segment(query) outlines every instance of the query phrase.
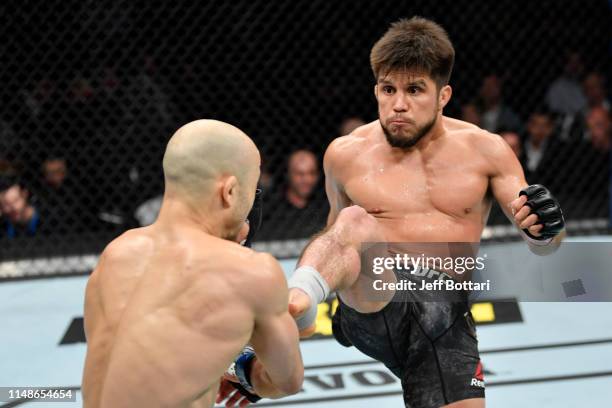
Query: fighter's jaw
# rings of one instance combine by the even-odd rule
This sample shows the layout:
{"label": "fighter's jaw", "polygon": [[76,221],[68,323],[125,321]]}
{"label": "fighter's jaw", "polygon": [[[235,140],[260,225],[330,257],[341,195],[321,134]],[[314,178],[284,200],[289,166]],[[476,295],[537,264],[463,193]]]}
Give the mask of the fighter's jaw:
{"label": "fighter's jaw", "polygon": [[416,132],[416,128],[413,126],[406,123],[405,125],[391,124],[386,124],[384,127],[383,125],[385,133],[397,139],[409,141],[415,138]]}
{"label": "fighter's jaw", "polygon": [[418,142],[419,138],[417,135],[413,134],[406,136],[402,136],[385,131],[385,137],[388,144],[392,147],[402,148],[403,149],[412,147]]}

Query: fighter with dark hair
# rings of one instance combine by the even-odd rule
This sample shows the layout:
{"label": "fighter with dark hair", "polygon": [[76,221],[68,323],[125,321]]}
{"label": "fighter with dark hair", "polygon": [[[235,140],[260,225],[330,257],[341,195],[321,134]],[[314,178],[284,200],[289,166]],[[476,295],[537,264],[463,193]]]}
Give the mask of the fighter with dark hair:
{"label": "fighter with dark hair", "polygon": [[[360,246],[362,242],[443,243],[479,243],[493,200],[497,200],[506,215],[521,231],[532,252],[543,255],[555,252],[563,237],[564,221],[558,202],[544,186],[526,184],[522,167],[508,144],[499,136],[468,123],[443,116],[443,110],[453,94],[449,84],[455,53],[445,29],[430,20],[416,17],[396,22],[373,47],[370,59],[376,82],[374,92],[378,103],[379,119],[333,141],[325,153],[324,166],[330,210],[327,233],[307,246],[290,281],[290,312],[301,317],[298,322],[303,331],[312,331],[317,305],[331,291],[338,291],[340,305],[334,319],[334,333],[343,345],[353,345],[366,354],[382,362],[401,379],[406,407],[416,408],[449,407],[484,407],[484,382],[474,326],[466,293],[459,300],[430,302],[416,292],[409,301],[397,301],[397,291],[383,299],[371,299],[372,277],[360,270]],[[393,270],[382,276],[388,282],[416,279],[408,270]],[[340,221],[350,209],[353,226]]]}

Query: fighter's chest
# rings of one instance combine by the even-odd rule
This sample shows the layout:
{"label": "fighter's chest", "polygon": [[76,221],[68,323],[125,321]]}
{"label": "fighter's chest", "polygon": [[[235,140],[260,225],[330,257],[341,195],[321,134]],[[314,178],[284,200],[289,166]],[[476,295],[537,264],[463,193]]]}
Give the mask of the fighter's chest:
{"label": "fighter's chest", "polygon": [[480,164],[476,162],[462,162],[455,160],[445,160],[441,159],[409,160],[394,163],[374,161],[354,166],[354,170],[344,184],[346,194],[352,202],[362,206],[371,212],[386,212],[400,214],[437,210],[451,215],[463,217],[481,208],[488,186],[488,177]]}

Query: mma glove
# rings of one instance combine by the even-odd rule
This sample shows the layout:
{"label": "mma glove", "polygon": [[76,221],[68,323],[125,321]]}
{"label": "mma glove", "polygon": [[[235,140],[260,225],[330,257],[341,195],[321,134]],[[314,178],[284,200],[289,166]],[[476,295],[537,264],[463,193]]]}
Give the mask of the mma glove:
{"label": "mma glove", "polygon": [[528,237],[532,239],[542,241],[551,239],[560,233],[565,228],[565,221],[558,201],[550,192],[547,188],[539,184],[533,184],[520,191],[519,196],[525,195],[528,201],[524,204],[531,208],[530,214],[536,214],[538,217],[538,224],[544,225],[540,232],[540,236],[534,236],[526,229],[523,230]]}
{"label": "mma glove", "polygon": [[250,377],[252,365],[255,357],[255,353],[252,347],[246,346],[228,370],[228,374],[235,375],[238,379],[240,383],[230,382],[230,383],[234,388],[250,402],[254,403],[262,399],[255,393],[251,383]]}

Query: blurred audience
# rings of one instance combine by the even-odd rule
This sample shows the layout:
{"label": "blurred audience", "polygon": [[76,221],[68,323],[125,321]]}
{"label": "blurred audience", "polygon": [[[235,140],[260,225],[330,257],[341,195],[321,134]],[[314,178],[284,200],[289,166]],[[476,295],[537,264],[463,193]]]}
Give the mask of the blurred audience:
{"label": "blurred audience", "polygon": [[518,132],[512,131],[503,130],[499,132],[499,133],[502,138],[506,141],[511,148],[523,166],[524,164],[524,154],[521,137]]}
{"label": "blurred audience", "polygon": [[30,203],[30,192],[13,176],[5,176],[0,179],[0,212],[2,215],[0,237],[11,239],[26,236],[33,236],[40,233],[41,223],[41,219],[40,214],[36,207]]}
{"label": "blurred audience", "polygon": [[586,113],[595,108],[602,108],[609,112],[610,112],[610,102],[606,94],[606,85],[605,78],[600,72],[590,72],[585,78],[583,82],[583,87],[586,100]]}
{"label": "blurred audience", "polygon": [[275,184],[275,178],[273,173],[271,169],[270,152],[263,145],[260,149],[261,162],[260,167],[260,177],[258,182],[258,186],[262,191],[266,192],[273,191]]}
{"label": "blurred audience", "polygon": [[606,95],[605,82],[604,76],[598,72],[590,72],[585,78],[582,83],[586,103],[581,111],[573,113],[559,113],[557,119],[557,125],[559,129],[559,135],[561,140],[573,142],[578,142],[589,137],[588,133],[586,119],[589,114],[590,110],[600,107],[610,112],[610,103]]}
{"label": "blurred audience", "polygon": [[297,150],[290,154],[287,160],[287,167],[286,184],[278,193],[265,196],[264,215],[261,231],[256,236],[257,241],[302,238],[309,237],[321,230],[325,226],[328,213],[327,203],[322,193],[322,189],[319,183],[320,179],[319,165],[315,154],[308,150]]}
{"label": "blurred audience", "polygon": [[342,120],[339,129],[339,135],[343,136],[351,134],[357,128],[366,124],[364,120],[358,117],[349,117]]}
{"label": "blurred audience", "polygon": [[587,102],[580,82],[584,69],[581,55],[577,52],[573,51],[567,51],[565,63],[562,74],[551,83],[546,95],[546,102],[548,107],[555,112],[566,115],[573,115],[582,111],[585,109]]}
{"label": "blurred audience", "polygon": [[288,163],[288,181],[287,188],[285,192],[285,199],[294,207],[300,209],[306,208],[313,193],[319,179],[319,171],[316,156],[311,152],[307,150],[299,150],[294,152],[289,156]]}
{"label": "blurred audience", "polygon": [[482,126],[482,114],[480,109],[477,103],[473,102],[469,102],[462,105],[461,108],[461,120],[468,122],[480,127]]}
{"label": "blurred audience", "polygon": [[559,168],[558,163],[563,162],[560,157],[561,147],[555,137],[555,126],[553,114],[547,108],[539,108],[532,112],[528,120],[526,129],[527,131],[524,147],[525,157],[525,171],[527,180],[530,184],[537,183],[548,185],[552,179],[557,178]]}
{"label": "blurred audience", "polygon": [[481,105],[481,127],[493,133],[497,133],[501,129],[506,129],[521,132],[522,124],[517,114],[508,106],[503,102],[502,95],[502,79],[494,73],[485,77],[482,82],[479,94],[479,101]]}
{"label": "blurred audience", "polygon": [[134,214],[134,217],[137,221],[139,226],[144,227],[153,224],[157,218],[161,209],[163,199],[163,195],[159,195],[147,200],[138,206]]}
{"label": "blurred audience", "polygon": [[608,217],[607,210],[601,203],[609,201],[610,171],[610,148],[611,126],[609,113],[602,107],[597,107],[590,110],[586,118],[586,124],[585,139],[578,140],[572,142],[569,149],[570,159],[560,161],[563,165],[558,169],[560,173],[557,179],[557,188],[566,203],[564,210],[570,218],[593,218]]}
{"label": "blurred audience", "polygon": [[607,153],[610,149],[610,140],[612,136],[612,130],[610,112],[602,106],[596,107],[590,110],[586,120],[587,124],[587,134],[593,148],[598,152]]}
{"label": "blurred audience", "polygon": [[69,171],[67,159],[61,155],[48,155],[41,165],[41,178],[40,185],[36,192],[37,202],[41,215],[45,222],[45,230],[64,233],[85,232],[91,229],[95,229],[96,224],[93,210],[94,206],[93,197],[89,196],[86,190],[78,187]]}
{"label": "blurred audience", "polygon": [[[14,103],[0,121],[0,236],[11,238],[48,233],[59,234],[112,228],[118,231],[134,226],[135,220],[142,226],[151,224],[158,215],[162,195],[150,197],[163,189],[160,163],[165,143],[178,117],[181,123],[200,115],[209,102],[193,103],[202,74],[196,63],[182,64],[180,84],[170,84],[160,72],[152,55],[144,53],[140,66],[132,65],[127,69],[112,61],[93,72],[71,72],[72,77],[61,79],[43,75],[24,85]],[[483,78],[476,98],[461,106],[461,119],[499,134],[506,141],[522,164],[529,182],[548,184],[567,203],[568,213],[579,208],[578,217],[601,215],[601,194],[607,194],[609,182],[611,125],[610,100],[606,92],[606,76],[593,70],[583,77],[584,68],[581,55],[575,51],[567,53],[562,74],[551,83],[544,100],[549,109],[537,109],[531,113],[525,127],[519,117],[503,100],[504,78],[492,73]],[[309,237],[325,227],[328,211],[317,156],[309,150],[296,150],[287,156],[284,179],[280,179],[283,146],[263,146],[260,186],[264,192],[264,222],[256,240],[277,240]],[[351,116],[343,119],[338,129],[340,135],[347,135],[366,123],[361,117]],[[492,219],[504,216],[494,209]],[[583,183],[579,178],[587,176],[590,183]],[[588,205],[598,207],[589,213]]]}
{"label": "blurred audience", "polygon": [[42,164],[41,168],[43,183],[45,187],[55,190],[61,190],[66,183],[67,173],[67,164],[65,158],[57,156],[50,156]]}

